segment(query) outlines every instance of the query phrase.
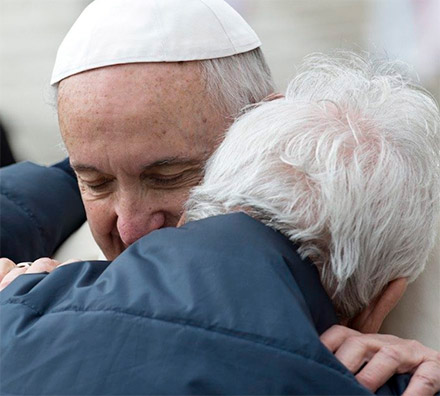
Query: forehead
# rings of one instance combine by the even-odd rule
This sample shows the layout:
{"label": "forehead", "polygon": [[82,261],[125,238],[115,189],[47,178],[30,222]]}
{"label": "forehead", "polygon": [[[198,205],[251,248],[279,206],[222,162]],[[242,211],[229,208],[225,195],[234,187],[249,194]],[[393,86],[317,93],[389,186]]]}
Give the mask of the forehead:
{"label": "forehead", "polygon": [[[59,88],[58,103],[60,127],[69,152],[77,147],[79,143],[88,143],[96,146],[100,143],[122,140],[140,144],[144,150],[155,151],[155,143],[166,142],[171,151],[176,146],[186,146],[193,150],[200,146],[200,151],[212,151],[215,142],[225,129],[225,121],[217,111],[205,88],[205,83],[201,77],[200,68],[196,62],[182,62],[184,63],[131,64],[112,66],[93,70],[69,77],[61,82]],[[173,156],[179,153],[164,153]]]}
{"label": "forehead", "polygon": [[187,88],[195,91],[193,93],[203,92],[203,84],[200,75],[200,67],[198,62],[172,62],[168,63],[138,63],[115,65],[89,70],[69,77],[61,81],[59,85],[59,99],[63,99],[66,94],[69,97],[73,95],[83,95],[104,96],[116,89],[121,94],[125,94],[129,92],[135,91],[147,98],[150,90],[161,90],[164,94],[174,89]]}
{"label": "forehead", "polygon": [[165,114],[169,117],[180,113],[179,120],[185,117],[191,118],[191,112],[196,111],[208,112],[212,106],[205,88],[205,84],[201,77],[199,65],[195,62],[182,62],[180,63],[152,63],[130,64],[111,66],[92,70],[72,76],[62,81],[59,86],[58,100],[60,117],[68,118],[82,118],[107,114],[107,116],[125,114],[127,118],[135,116],[139,118],[143,115],[154,119]]}

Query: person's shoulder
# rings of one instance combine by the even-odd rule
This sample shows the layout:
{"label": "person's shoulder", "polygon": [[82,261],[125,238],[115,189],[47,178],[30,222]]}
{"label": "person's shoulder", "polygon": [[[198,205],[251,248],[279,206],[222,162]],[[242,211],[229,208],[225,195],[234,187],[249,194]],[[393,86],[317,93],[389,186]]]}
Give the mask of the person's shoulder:
{"label": "person's shoulder", "polygon": [[[210,266],[202,263],[191,271],[183,271],[177,266],[164,268],[152,258],[143,260],[127,250],[126,259],[112,262],[72,263],[51,273],[26,276],[17,279],[7,300],[2,303],[2,333],[1,346],[9,365],[1,368],[5,377],[4,390],[31,389],[37,394],[49,391],[55,393],[67,388],[80,394],[90,379],[104,393],[113,390],[141,393],[146,389],[159,393],[209,393],[214,389],[222,393],[313,394],[333,391],[342,394],[348,389],[353,393],[364,394],[352,375],[348,373],[320,343],[307,315],[289,294],[287,286],[279,295],[261,278],[237,272],[234,277],[210,271]],[[26,367],[34,373],[33,378],[45,378],[56,369],[57,375],[47,389],[44,382],[24,381],[18,369],[22,361],[30,352],[34,358]],[[128,386],[124,380],[127,374],[131,379]],[[137,264],[143,265],[144,271],[137,270]]]}
{"label": "person's shoulder", "polygon": [[72,174],[67,159],[61,163],[51,167],[42,166],[29,162],[23,162],[0,169],[0,197],[2,209],[0,227],[1,248],[0,255],[16,261],[32,261],[41,257],[52,255],[61,242],[85,221],[85,213],[75,178]]}

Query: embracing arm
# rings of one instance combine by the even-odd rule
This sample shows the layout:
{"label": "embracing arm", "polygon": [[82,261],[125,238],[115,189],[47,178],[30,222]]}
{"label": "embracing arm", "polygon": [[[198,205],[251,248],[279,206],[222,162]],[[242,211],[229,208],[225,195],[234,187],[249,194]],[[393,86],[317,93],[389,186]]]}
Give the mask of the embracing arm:
{"label": "embracing arm", "polygon": [[355,330],[342,326],[337,325],[332,327],[321,335],[321,340],[324,344],[356,377],[359,382],[374,393],[395,374],[406,373],[414,374],[405,390],[403,396],[420,395],[438,395],[440,390],[440,353],[423,345],[416,341],[402,339],[391,335],[379,334],[363,334]]}
{"label": "embracing arm", "polygon": [[9,166],[0,170],[0,256],[7,257],[17,262],[22,261],[31,261],[44,256],[51,256],[60,244],[85,221],[85,214],[75,176],[67,159],[51,167],[46,167],[27,162]]}

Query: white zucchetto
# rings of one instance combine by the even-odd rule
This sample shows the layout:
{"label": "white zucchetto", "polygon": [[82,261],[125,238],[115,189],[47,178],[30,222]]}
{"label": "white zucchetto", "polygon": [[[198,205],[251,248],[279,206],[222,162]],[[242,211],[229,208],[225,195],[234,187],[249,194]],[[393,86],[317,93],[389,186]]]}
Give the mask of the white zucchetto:
{"label": "white zucchetto", "polygon": [[238,13],[223,0],[95,0],[82,13],[72,27],[59,47],[51,80],[52,86],[67,77],[91,69],[117,64],[147,62],[169,62],[211,59],[229,56],[249,51],[259,47],[261,43],[257,35]]}

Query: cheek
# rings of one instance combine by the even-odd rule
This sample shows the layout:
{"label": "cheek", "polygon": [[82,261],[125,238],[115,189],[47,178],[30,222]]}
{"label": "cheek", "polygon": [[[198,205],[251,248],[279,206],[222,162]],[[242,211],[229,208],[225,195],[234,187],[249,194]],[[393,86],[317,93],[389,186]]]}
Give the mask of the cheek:
{"label": "cheek", "polygon": [[106,236],[111,232],[114,226],[115,220],[115,214],[113,206],[110,202],[98,201],[88,201],[84,200],[84,204],[88,221],[92,232],[94,236],[98,243],[101,243]]}
{"label": "cheek", "polygon": [[157,192],[156,200],[159,204],[164,212],[167,212],[171,214],[176,216],[180,215],[187,200],[189,195],[190,188],[182,188],[177,190],[168,190]]}
{"label": "cheek", "polygon": [[139,199],[129,199],[133,206],[130,205],[130,210],[121,212],[121,207],[126,207],[120,203],[120,196],[114,195],[105,199],[88,199],[83,196],[83,200],[89,225],[93,235],[96,241],[104,251],[108,250],[113,244],[111,235],[117,228],[117,222],[123,220],[132,223],[143,222],[147,223],[151,215],[155,213],[162,213],[165,217],[165,222],[164,226],[175,226],[183,212],[183,208],[189,194],[190,187],[173,190],[151,190],[145,194],[137,195]]}

